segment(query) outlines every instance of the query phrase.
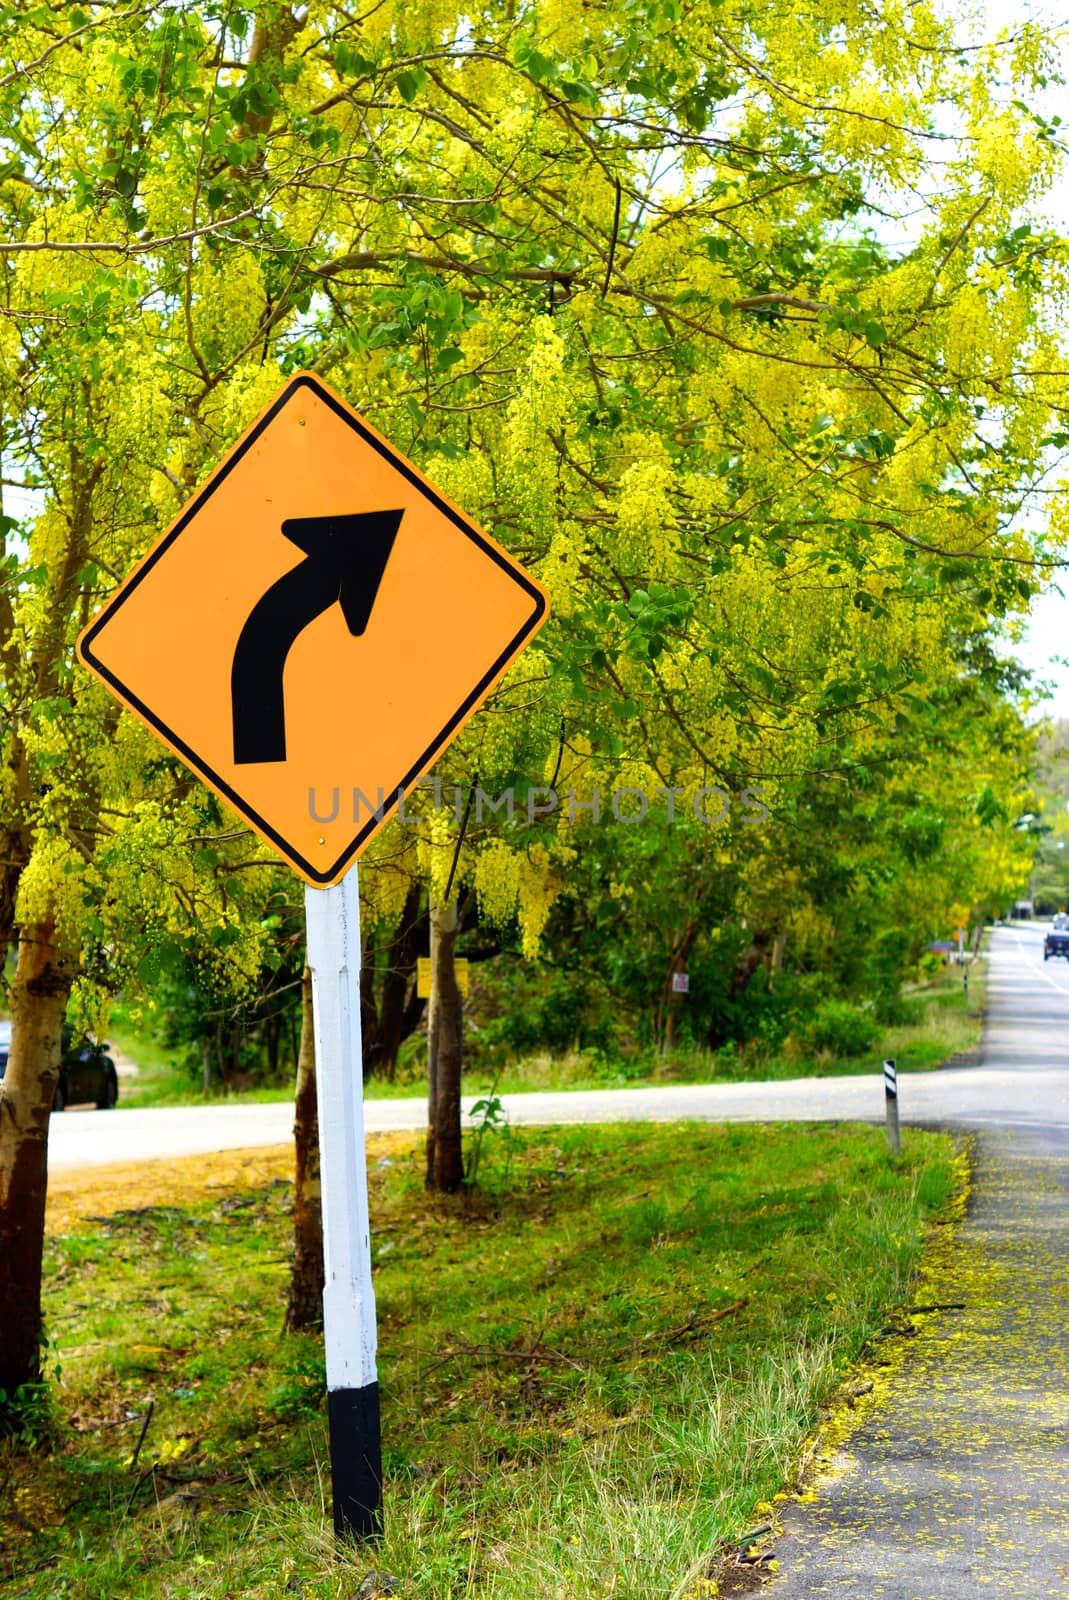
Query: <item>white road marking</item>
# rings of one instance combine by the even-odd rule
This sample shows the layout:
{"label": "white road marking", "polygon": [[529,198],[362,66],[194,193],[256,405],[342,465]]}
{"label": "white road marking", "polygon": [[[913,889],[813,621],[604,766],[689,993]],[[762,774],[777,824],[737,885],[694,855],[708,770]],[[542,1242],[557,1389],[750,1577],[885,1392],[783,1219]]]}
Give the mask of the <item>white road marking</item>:
{"label": "white road marking", "polygon": [[[1029,962],[1027,970],[1030,976],[1040,978],[1059,993],[1069,996],[1069,989],[1055,982],[1043,967],[1033,965]],[[1015,930],[1016,943],[1027,958],[1029,946],[1024,940],[1019,930]]]}

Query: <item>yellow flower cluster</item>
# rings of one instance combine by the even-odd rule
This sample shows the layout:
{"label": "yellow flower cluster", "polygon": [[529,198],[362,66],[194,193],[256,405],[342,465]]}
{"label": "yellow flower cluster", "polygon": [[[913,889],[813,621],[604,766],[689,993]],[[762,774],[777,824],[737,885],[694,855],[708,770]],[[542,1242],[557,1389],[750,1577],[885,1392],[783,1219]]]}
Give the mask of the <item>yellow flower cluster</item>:
{"label": "yellow flower cluster", "polygon": [[506,453],[505,468],[509,487],[517,509],[533,532],[550,533],[557,522],[558,461],[550,435],[567,428],[570,414],[570,398],[564,378],[565,345],[548,317],[538,319],[520,390],[509,405],[504,444]]}
{"label": "yellow flower cluster", "polygon": [[643,442],[642,457],[626,468],[621,476],[616,509],[621,548],[627,560],[639,564],[639,569],[658,579],[670,575],[677,519],[673,496],[676,485],[675,474],[666,452],[655,441]]}
{"label": "yellow flower cluster", "polygon": [[235,356],[248,345],[261,321],[266,303],[266,295],[259,266],[251,250],[233,250],[215,257],[204,253],[194,271],[192,320],[195,341],[208,345],[207,357],[218,363]]}
{"label": "yellow flower cluster", "polygon": [[37,835],[27,864],[20,877],[16,908],[16,921],[21,925],[38,923],[54,917],[58,946],[70,953],[76,951],[83,904],[82,859],[64,835],[42,828]]}
{"label": "yellow flower cluster", "polygon": [[1040,178],[1042,187],[1046,187],[1054,173],[1053,152],[1010,112],[1002,112],[986,118],[973,131],[973,160],[976,171],[987,179],[1003,206],[1010,207],[1021,202]]}
{"label": "yellow flower cluster", "polygon": [[520,855],[517,903],[523,954],[528,959],[534,960],[539,952],[540,941],[552,908],[561,891],[561,882],[552,870],[548,851],[542,844],[535,844]]}
{"label": "yellow flower cluster", "polygon": [[515,912],[519,893],[520,873],[520,853],[510,848],[503,840],[493,839],[480,850],[475,868],[475,885],[479,900],[480,913],[488,922],[500,924],[508,921]]}

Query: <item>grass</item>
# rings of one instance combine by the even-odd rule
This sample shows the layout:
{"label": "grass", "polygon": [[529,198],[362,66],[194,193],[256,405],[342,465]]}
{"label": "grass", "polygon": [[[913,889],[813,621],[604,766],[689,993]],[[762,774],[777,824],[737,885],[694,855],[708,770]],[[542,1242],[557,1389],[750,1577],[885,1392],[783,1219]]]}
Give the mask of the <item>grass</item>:
{"label": "grass", "polygon": [[[874,1072],[883,1058],[894,1057],[900,1071],[930,1071],[975,1049],[981,1041],[986,972],[980,963],[970,970],[968,994],[964,990],[960,967],[944,968],[931,980],[905,987],[902,999],[908,1021],[886,1028],[878,1045],[860,1055],[836,1055],[828,1051],[805,1053],[798,1049],[773,1051],[756,1041],[741,1047],[728,1046],[716,1052],[681,1049],[666,1057],[628,1062],[596,1052],[576,1052],[566,1056],[541,1055],[506,1066],[496,1081],[497,1093],[595,1089],[620,1086],[643,1087],[667,1083],[719,1083],[853,1075]],[[490,1076],[484,1072],[465,1076],[465,1093],[486,1092]],[[367,1086],[370,1096],[378,1092],[374,1085]]]}
{"label": "grass", "polygon": [[[131,1022],[121,1004],[115,1008],[109,1021],[108,1040],[112,1047],[137,1064],[137,1077],[120,1077],[119,1106],[126,1109],[148,1107],[176,1106],[205,1103],[206,1099],[221,1100],[225,1097],[218,1088],[207,1098],[200,1084],[193,1079],[189,1070],[174,1058],[180,1053],[161,1044],[150,1028],[137,1028]],[[293,1082],[288,1080],[282,1084],[259,1086],[242,1090],[239,1098],[259,1103],[292,1100]]]}
{"label": "grass", "polygon": [[321,1340],[280,1332],[291,1228],[292,1190],[283,1178],[191,1199],[186,1192],[72,1224],[47,1244],[47,1304],[63,1422],[51,1452],[0,1451],[6,1483],[0,1579],[19,1600],[284,1600],[350,1600],[370,1566],[395,1575],[409,1600],[595,1600],[676,1600],[705,1593],[725,1551],[768,1518],[771,1499],[793,1479],[806,1437],[858,1353],[872,1346],[911,1279],[928,1217],[947,1200],[954,1166],[945,1136],[910,1132],[902,1162],[891,1164],[880,1134],[867,1128],[664,1125],[512,1132],[485,1147],[482,1191],[448,1203],[423,1194],[419,1149],[398,1140],[370,1164],[385,1459],[386,1534],[375,1550],[335,1549],[330,1539]]}
{"label": "grass", "polygon": [[[539,1055],[508,1063],[496,1078],[484,1067],[464,1074],[463,1093],[481,1096],[492,1087],[499,1094],[653,1086],[666,1083],[716,1083],[872,1073],[884,1057],[894,1056],[901,1072],[932,1070],[976,1048],[981,1039],[986,970],[981,962],[970,968],[969,994],[964,993],[960,968],[948,966],[927,982],[907,986],[902,999],[910,1019],[886,1030],[879,1046],[857,1056],[836,1056],[828,1052],[770,1051],[759,1043],[717,1051],[681,1050],[662,1058],[649,1056],[631,1061],[598,1051]],[[121,1107],[202,1104],[206,1098],[198,1085],[149,1032],[134,1031],[120,1008],[113,1017],[109,1037],[118,1048],[139,1064],[139,1077],[121,1081]],[[396,1081],[370,1080],[364,1088],[368,1098],[403,1098],[424,1093],[424,1044],[421,1035],[408,1041]],[[292,1095],[292,1083],[244,1089],[230,1097],[261,1102],[288,1100]]]}

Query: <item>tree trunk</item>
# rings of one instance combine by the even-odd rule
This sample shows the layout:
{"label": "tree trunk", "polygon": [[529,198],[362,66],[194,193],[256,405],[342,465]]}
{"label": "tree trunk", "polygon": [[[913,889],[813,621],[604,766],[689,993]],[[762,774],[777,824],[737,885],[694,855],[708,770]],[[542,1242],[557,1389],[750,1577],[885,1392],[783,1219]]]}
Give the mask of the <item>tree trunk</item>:
{"label": "tree trunk", "polygon": [[753,932],[750,945],[738,960],[732,975],[729,991],[729,999],[733,1001],[740,997],[747,989],[759,966],[765,957],[773,940],[773,935],[770,930],[758,928]]}
{"label": "tree trunk", "polygon": [[432,903],[430,914],[431,970],[431,993],[428,1026],[428,1115],[426,1187],[434,1192],[453,1193],[461,1188],[463,1180],[461,1121],[462,1023],[460,996],[455,973],[455,945],[458,932],[456,899],[443,906]]}
{"label": "tree trunk", "polygon": [[376,1074],[380,1055],[379,1042],[379,1014],[375,988],[376,969],[373,953],[363,950],[359,986],[360,1002],[362,1059],[362,1079],[365,1084]]}
{"label": "tree trunk", "polygon": [[422,1017],[424,1002],[417,996],[415,979],[417,956],[427,951],[427,913],[420,910],[421,888],[417,881],[409,889],[399,923],[390,940],[378,1001],[375,994],[375,966],[366,962],[361,976],[361,1005],[363,1030],[364,1079],[377,1075],[393,1082],[401,1043],[417,1028]]}
{"label": "tree trunk", "polygon": [[305,965],[302,983],[302,1022],[297,1074],[294,1129],[296,1154],[294,1233],[294,1253],[284,1328],[290,1331],[319,1326],[323,1313],[324,1267],[313,1014],[311,970]]}
{"label": "tree trunk", "polygon": [[661,1010],[662,1023],[661,1032],[661,1055],[667,1054],[676,1049],[678,1022],[684,998],[683,993],[673,988],[675,975],[686,971],[689,954],[697,934],[697,925],[692,923],[687,925],[671,957],[662,995]]}
{"label": "tree trunk", "polygon": [[70,964],[58,954],[53,919],[25,925],[20,930],[16,971],[11,993],[12,1037],[8,1066],[0,1087],[0,1304],[4,1309],[0,1328],[0,1433],[10,1430],[18,1416],[10,1401],[20,1387],[40,1378],[42,1337],[41,1282],[47,1178],[47,1146],[49,1119],[58,1076],[62,1027],[72,979]]}
{"label": "tree trunk", "polygon": [[280,1059],[281,1015],[276,1012],[265,1019],[264,1032],[269,1074],[270,1079],[273,1083],[278,1078]]}
{"label": "tree trunk", "polygon": [[378,1068],[391,1082],[394,1078],[399,1050],[403,1041],[418,1023],[423,1005],[417,998],[415,1007],[410,1007],[409,1000],[414,995],[416,965],[424,919],[420,915],[421,890],[419,883],[413,883],[408,892],[400,923],[390,943],[387,969],[383,978],[380,1009],[379,1055]]}

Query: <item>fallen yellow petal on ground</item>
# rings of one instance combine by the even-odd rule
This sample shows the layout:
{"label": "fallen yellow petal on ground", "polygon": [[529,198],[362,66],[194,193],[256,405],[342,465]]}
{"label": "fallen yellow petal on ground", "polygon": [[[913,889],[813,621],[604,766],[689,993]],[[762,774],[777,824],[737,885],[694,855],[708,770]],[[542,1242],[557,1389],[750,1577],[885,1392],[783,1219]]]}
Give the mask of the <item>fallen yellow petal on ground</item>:
{"label": "fallen yellow petal on ground", "polygon": [[[188,1204],[205,1196],[264,1184],[280,1178],[292,1181],[294,1173],[294,1146],[283,1145],[91,1167],[81,1170],[64,1169],[49,1177],[45,1230],[52,1236],[67,1232],[83,1219],[154,1206]],[[417,1140],[410,1132],[368,1135],[368,1165],[409,1151]]]}

